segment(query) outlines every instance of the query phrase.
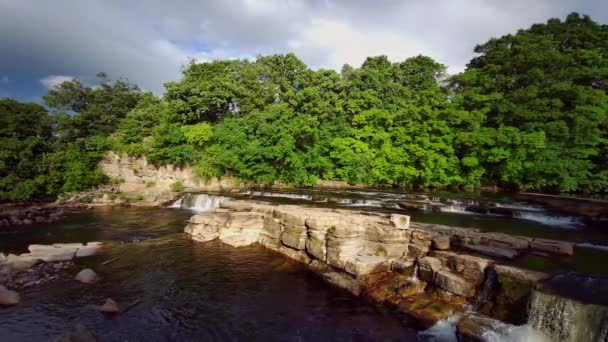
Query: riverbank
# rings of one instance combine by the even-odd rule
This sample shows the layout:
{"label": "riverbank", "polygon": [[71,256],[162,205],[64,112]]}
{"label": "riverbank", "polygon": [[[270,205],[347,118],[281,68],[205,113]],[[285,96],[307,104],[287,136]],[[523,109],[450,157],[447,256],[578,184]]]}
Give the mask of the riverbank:
{"label": "riverbank", "polygon": [[[487,325],[488,319],[515,324],[536,324],[552,337],[570,323],[564,320],[551,322],[549,318],[539,318],[528,303],[540,294],[551,297],[545,286],[559,276],[525,269],[511,264],[509,260],[521,253],[564,255],[574,255],[574,244],[568,242],[492,233],[483,233],[469,229],[409,222],[409,216],[283,205],[277,205],[248,201],[226,201],[215,211],[194,215],[186,229],[195,241],[203,242],[216,239],[235,247],[258,244],[306,264],[330,283],[346,289],[357,296],[363,296],[398,311],[421,328],[427,328],[451,317],[462,316],[459,334],[483,340],[473,333],[487,331],[484,327],[471,328],[472,322]],[[602,324],[577,322],[577,326],[565,341],[577,341],[580,332],[590,331],[593,336],[603,338]],[[601,312],[599,322],[608,323],[608,308],[592,303]],[[577,301],[560,296],[557,301]],[[475,312],[475,318],[468,313],[472,307]],[[480,314],[486,318],[476,319]]]}

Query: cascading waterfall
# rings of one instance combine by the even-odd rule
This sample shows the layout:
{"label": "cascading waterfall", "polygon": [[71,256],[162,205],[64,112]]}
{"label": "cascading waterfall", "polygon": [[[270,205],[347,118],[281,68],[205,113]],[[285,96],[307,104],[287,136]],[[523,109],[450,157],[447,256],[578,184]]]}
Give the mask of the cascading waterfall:
{"label": "cascading waterfall", "polygon": [[485,278],[475,302],[474,309],[477,310],[481,308],[485,304],[492,303],[498,281],[498,277],[497,273],[492,269],[486,270]]}
{"label": "cascading waterfall", "polygon": [[419,267],[418,262],[416,262],[414,266],[412,278],[412,281],[417,282],[419,281],[418,275]]}
{"label": "cascading waterfall", "polygon": [[530,302],[530,308],[528,324],[544,332],[556,341],[565,342],[594,341],[601,342],[608,342],[608,307],[591,304],[587,304],[571,299],[535,290],[532,294]]}
{"label": "cascading waterfall", "polygon": [[206,194],[186,194],[171,205],[171,207],[175,208],[179,208],[188,209],[201,212],[210,211],[219,208],[220,204],[226,201],[231,199],[223,196],[210,195]]}
{"label": "cascading waterfall", "polygon": [[579,218],[568,216],[551,216],[540,212],[518,211],[514,211],[514,217],[522,219],[534,221],[539,222],[543,224],[567,228],[575,228],[583,224]]}

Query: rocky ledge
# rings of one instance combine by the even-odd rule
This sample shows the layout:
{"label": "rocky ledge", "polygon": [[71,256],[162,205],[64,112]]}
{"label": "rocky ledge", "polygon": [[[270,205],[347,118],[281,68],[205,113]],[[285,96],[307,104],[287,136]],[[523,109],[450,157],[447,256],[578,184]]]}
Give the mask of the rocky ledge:
{"label": "rocky ledge", "polygon": [[60,206],[52,205],[43,205],[39,206],[8,206],[0,207],[0,227],[9,226],[13,226],[28,225],[36,223],[45,223],[57,221],[65,216],[69,210]]}
{"label": "rocky ledge", "polygon": [[62,243],[50,245],[41,245],[35,244],[28,246],[29,252],[18,255],[10,254],[6,256],[0,252],[0,306],[8,306],[18,304],[20,300],[18,293],[13,290],[23,290],[35,287],[40,287],[50,283],[67,277],[71,277],[69,271],[74,266],[73,259],[76,258],[92,256],[100,252],[105,245],[100,242],[90,242],[86,244],[78,243]]}
{"label": "rocky ledge", "polygon": [[532,238],[495,233],[482,233],[473,229],[410,222],[410,216],[285,205],[273,205],[259,202],[234,200],[223,203],[217,210],[193,216],[185,229],[194,240],[203,242],[217,239],[236,248],[257,243],[308,265],[330,283],[394,308],[422,327],[428,327],[440,320],[464,312],[466,308],[474,307],[478,312],[498,320],[519,324],[525,323],[530,295],[550,275],[509,265],[509,261],[521,253],[534,253],[568,255],[574,254],[574,244],[569,242]]}

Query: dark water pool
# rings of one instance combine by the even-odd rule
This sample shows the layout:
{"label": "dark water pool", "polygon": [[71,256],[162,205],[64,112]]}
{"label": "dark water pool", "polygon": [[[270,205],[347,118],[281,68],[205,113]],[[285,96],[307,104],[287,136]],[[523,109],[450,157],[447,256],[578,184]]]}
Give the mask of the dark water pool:
{"label": "dark water pool", "polygon": [[[76,322],[84,323],[101,341],[362,341],[375,340],[402,341],[415,340],[416,332],[406,327],[398,318],[325,283],[321,279],[301,265],[273,252],[257,247],[233,248],[218,242],[198,243],[191,241],[182,231],[186,221],[193,213],[183,210],[151,208],[104,208],[73,216],[62,223],[0,233],[0,251],[21,251],[30,243],[112,241],[114,245],[101,255],[78,261],[79,267],[92,267],[102,279],[94,285],[84,285],[72,280],[61,281],[41,289],[22,293],[22,304],[0,310],[0,341],[44,341],[53,340]],[[103,316],[90,306],[102,303],[109,296],[121,304],[128,304],[141,299],[141,304],[115,317]],[[115,261],[104,266],[101,262],[117,257]]]}

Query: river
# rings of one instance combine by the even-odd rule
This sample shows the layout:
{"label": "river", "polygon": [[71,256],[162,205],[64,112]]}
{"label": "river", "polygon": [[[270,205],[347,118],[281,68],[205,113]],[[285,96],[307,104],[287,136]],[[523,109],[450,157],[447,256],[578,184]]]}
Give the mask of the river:
{"label": "river", "polygon": [[[52,340],[77,322],[84,323],[101,341],[148,341],[193,340],[203,341],[258,340],[309,341],[334,340],[402,340],[415,339],[415,332],[407,327],[395,316],[329,285],[302,265],[274,252],[257,247],[232,248],[216,241],[202,244],[194,242],[182,232],[191,211],[162,208],[95,208],[70,217],[61,223],[28,227],[0,234],[0,251],[24,252],[29,243],[110,241],[113,245],[101,255],[77,260],[78,268],[90,267],[100,275],[101,281],[92,285],[84,285],[72,279],[66,279],[36,290],[22,292],[22,304],[0,310],[0,341],[37,341]],[[141,304],[115,317],[103,316],[91,306],[101,304],[108,297],[125,304],[140,300]],[[103,266],[101,262],[117,257],[115,261]]]}
{"label": "river", "polygon": [[[527,268],[550,272],[576,271],[585,274],[608,275],[608,264],[596,261],[608,258],[608,233],[599,227],[586,224],[581,218],[565,215],[537,205],[517,201],[507,196],[492,196],[441,194],[413,195],[393,192],[364,190],[334,191],[291,190],[287,191],[204,194],[186,194],[170,208],[120,207],[101,207],[74,214],[57,223],[10,228],[0,231],[0,253],[25,253],[29,244],[102,241],[110,246],[100,255],[75,260],[77,264],[72,273],[89,266],[99,274],[101,281],[92,285],[83,285],[69,277],[41,288],[21,291],[22,303],[13,307],[0,309],[0,336],[2,341],[29,341],[52,340],[78,322],[83,323],[102,341],[143,340],[147,341],[186,340],[280,340],[291,341],[344,340],[415,340],[418,332],[407,325],[391,312],[366,302],[326,283],[318,276],[300,264],[274,252],[256,246],[235,248],[216,242],[195,243],[182,231],[193,212],[212,209],[233,198],[245,198],[281,203],[406,213],[415,221],[466,227],[519,235],[569,240],[579,243],[574,257],[524,255],[514,262]],[[141,301],[139,305],[116,316],[104,316],[93,308],[109,297],[123,304]],[[480,207],[501,209],[478,213]],[[539,322],[551,319],[538,314]],[[543,297],[538,302],[553,303]],[[107,265],[102,262],[116,259]]]}

